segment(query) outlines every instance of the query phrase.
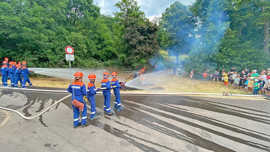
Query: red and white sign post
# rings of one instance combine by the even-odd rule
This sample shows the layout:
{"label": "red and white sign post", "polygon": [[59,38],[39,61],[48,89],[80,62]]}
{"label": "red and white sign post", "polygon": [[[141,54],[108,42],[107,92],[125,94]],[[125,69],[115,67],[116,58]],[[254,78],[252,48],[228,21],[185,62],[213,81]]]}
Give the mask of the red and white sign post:
{"label": "red and white sign post", "polygon": [[71,46],[67,46],[65,49],[66,55],[66,61],[70,62],[69,63],[69,68],[71,68],[71,61],[74,61],[75,57],[74,59],[74,50]]}

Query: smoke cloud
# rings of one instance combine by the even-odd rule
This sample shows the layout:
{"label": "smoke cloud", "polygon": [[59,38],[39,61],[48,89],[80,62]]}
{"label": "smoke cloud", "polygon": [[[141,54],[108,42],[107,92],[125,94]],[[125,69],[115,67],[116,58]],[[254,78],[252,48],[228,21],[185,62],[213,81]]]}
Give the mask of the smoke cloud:
{"label": "smoke cloud", "polygon": [[[176,27],[182,27],[176,33],[176,39],[181,41],[178,41],[185,44],[181,44],[182,47],[177,46],[180,44],[177,44],[166,49],[168,52],[182,52],[180,55],[184,55],[188,56],[184,58],[180,58],[180,61],[175,61],[171,67],[180,68],[183,70],[183,66],[187,69],[192,69],[185,67],[190,67],[193,65],[198,68],[202,66],[206,68],[208,67],[215,68],[211,62],[205,60],[210,56],[217,51],[221,41],[230,24],[228,15],[225,10],[225,2],[218,0],[213,0],[208,2],[209,4],[205,11],[200,13],[206,13],[202,18],[196,17],[196,19],[192,13],[192,15],[196,22],[196,23],[179,22]],[[176,20],[171,20],[169,24],[175,25]],[[160,60],[161,65],[165,65],[164,60]],[[190,34],[183,33],[190,30]],[[157,59],[155,57],[155,64]],[[175,55],[174,53],[170,55]],[[204,68],[200,70],[205,70]],[[181,48],[181,50],[178,49]]]}

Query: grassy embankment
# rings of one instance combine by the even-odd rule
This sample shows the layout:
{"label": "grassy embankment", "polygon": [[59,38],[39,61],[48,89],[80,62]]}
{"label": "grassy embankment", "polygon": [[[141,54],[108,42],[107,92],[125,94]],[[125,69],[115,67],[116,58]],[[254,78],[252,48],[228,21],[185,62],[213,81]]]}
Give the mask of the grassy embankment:
{"label": "grassy embankment", "polygon": [[187,78],[172,77],[165,79],[163,79],[163,83],[161,80],[161,84],[167,84],[159,87],[163,87],[165,92],[186,92],[205,93],[218,93],[229,92],[233,94],[249,94],[244,90],[240,89],[232,87],[232,86],[227,87],[226,88],[222,82],[207,81],[201,80],[192,80]]}

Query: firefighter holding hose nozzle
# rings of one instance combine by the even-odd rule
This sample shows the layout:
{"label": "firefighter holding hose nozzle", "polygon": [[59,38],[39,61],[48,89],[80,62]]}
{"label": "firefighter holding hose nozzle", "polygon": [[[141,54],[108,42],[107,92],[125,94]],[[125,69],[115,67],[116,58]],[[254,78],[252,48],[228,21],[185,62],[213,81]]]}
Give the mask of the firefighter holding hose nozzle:
{"label": "firefighter holding hose nozzle", "polygon": [[111,83],[114,93],[115,97],[115,101],[114,108],[117,112],[119,112],[123,110],[123,108],[121,104],[120,92],[121,86],[118,79],[117,78],[117,74],[116,72],[112,72],[112,77],[113,77],[111,81]]}
{"label": "firefighter holding hose nozzle", "polygon": [[[76,72],[74,75],[75,78],[73,83],[70,85],[69,86],[67,90],[68,92],[72,93],[72,101],[73,115],[74,121],[73,119],[73,124],[74,128],[76,128],[81,125],[80,124],[84,127],[87,123],[87,112],[86,101],[84,100],[88,99],[86,97],[87,93],[86,91],[86,87],[82,81],[83,77],[83,73],[81,72]],[[80,112],[81,114],[81,124],[80,122]]]}

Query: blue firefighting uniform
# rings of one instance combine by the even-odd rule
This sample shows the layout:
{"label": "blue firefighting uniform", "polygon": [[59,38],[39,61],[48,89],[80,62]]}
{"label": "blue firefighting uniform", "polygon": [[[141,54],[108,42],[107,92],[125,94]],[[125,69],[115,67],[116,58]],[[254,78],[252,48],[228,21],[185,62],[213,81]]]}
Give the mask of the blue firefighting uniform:
{"label": "blue firefighting uniform", "polygon": [[9,70],[7,66],[2,66],[1,70],[2,80],[2,84],[3,86],[7,86],[9,84],[7,83],[8,77],[8,70]]}
{"label": "blue firefighting uniform", "polygon": [[111,91],[111,85],[109,80],[107,79],[103,79],[101,83],[101,87],[105,89],[103,90],[104,102],[104,111],[107,113],[111,113],[112,111],[111,112],[110,102],[111,94],[110,89]]}
{"label": "blue firefighting uniform", "polygon": [[15,78],[16,67],[17,66],[13,65],[10,72],[11,73],[10,77],[11,85],[13,88],[15,85],[16,76]]}
{"label": "blue firefighting uniform", "polygon": [[120,110],[121,107],[122,109],[121,104],[120,91],[121,87],[118,80],[114,78],[113,78],[111,82],[113,90],[114,90],[115,100],[114,108],[117,110]]}
{"label": "blue firefighting uniform", "polygon": [[[87,108],[86,103],[83,98],[83,97],[87,95],[86,89],[85,85],[81,82],[74,82],[68,87],[67,91],[71,93],[72,93],[72,101],[75,100],[76,100],[84,104],[84,108],[82,112],[81,121],[81,125],[86,125],[87,121]],[[74,127],[75,127],[79,126],[80,122],[80,112],[79,108],[78,108],[73,105],[72,104],[73,112],[73,123]]]}
{"label": "blue firefighting uniform", "polygon": [[18,82],[20,82],[21,87],[22,85],[22,80],[21,76],[22,70],[19,68],[17,68],[15,72],[15,79],[14,86],[17,87],[18,87]]}
{"label": "blue firefighting uniform", "polygon": [[95,85],[93,83],[89,83],[88,86],[88,90],[87,95],[88,101],[89,101],[91,106],[91,110],[90,119],[93,119],[95,117],[96,113],[96,98],[95,100],[96,90]]}
{"label": "blue firefighting uniform", "polygon": [[8,66],[8,80],[12,81],[11,80],[11,71],[12,67]]}
{"label": "blue firefighting uniform", "polygon": [[28,68],[23,68],[21,72],[22,76],[23,76],[23,80],[22,87],[25,88],[26,86],[26,81],[31,87],[32,85],[32,84],[29,78],[29,72]]}
{"label": "blue firefighting uniform", "polygon": [[8,74],[10,81],[12,87],[14,87],[14,79],[15,71],[15,67],[13,66],[11,67],[9,67]]}

